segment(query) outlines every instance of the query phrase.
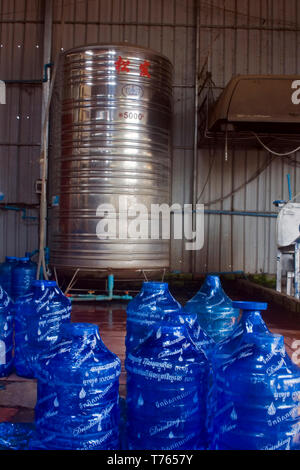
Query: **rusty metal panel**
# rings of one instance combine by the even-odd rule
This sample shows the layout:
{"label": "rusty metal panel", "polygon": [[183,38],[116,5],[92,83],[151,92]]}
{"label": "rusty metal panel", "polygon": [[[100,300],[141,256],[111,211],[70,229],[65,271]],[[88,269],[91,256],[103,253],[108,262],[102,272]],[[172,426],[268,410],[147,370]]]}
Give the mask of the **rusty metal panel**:
{"label": "rusty metal panel", "polygon": [[[35,181],[39,176],[39,156],[41,109],[41,88],[36,85],[25,85],[21,83],[7,84],[7,105],[0,105],[0,189],[5,195],[4,203],[21,203],[34,204],[38,202],[34,189]],[[0,79],[5,80],[37,80],[42,78],[43,68],[42,60],[43,38],[43,2],[38,0],[18,0],[14,2],[3,0],[0,4]],[[23,213],[14,211],[0,211],[0,261],[6,255],[24,255],[25,251],[32,251],[38,247],[38,239],[37,220],[22,218]],[[26,210],[26,216],[37,217],[37,210]]]}

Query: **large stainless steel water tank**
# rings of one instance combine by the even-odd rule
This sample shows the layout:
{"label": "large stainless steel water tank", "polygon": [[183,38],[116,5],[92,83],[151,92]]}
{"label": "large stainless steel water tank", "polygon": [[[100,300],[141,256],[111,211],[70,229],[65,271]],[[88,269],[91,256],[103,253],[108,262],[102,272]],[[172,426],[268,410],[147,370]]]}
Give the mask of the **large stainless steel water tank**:
{"label": "large stainless steel water tank", "polygon": [[[52,111],[52,145],[50,173],[51,200],[56,202],[50,213],[50,249],[52,265],[61,268],[82,268],[90,270],[149,269],[169,268],[170,240],[137,238],[119,239],[119,231],[115,240],[98,238],[96,231],[101,217],[96,214],[100,204],[111,204],[116,208],[118,229],[120,220],[119,196],[125,196],[128,208],[132,203],[142,203],[150,210],[151,204],[170,203],[172,88],[172,66],[168,59],[155,51],[125,44],[85,46],[67,51],[62,57],[61,80],[54,98],[55,104]],[[113,211],[104,217],[112,217]]]}

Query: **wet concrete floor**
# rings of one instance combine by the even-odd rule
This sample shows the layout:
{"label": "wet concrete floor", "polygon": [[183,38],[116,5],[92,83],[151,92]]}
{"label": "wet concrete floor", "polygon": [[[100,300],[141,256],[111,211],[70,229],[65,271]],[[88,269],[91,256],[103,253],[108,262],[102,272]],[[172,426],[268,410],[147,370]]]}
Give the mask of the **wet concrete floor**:
{"label": "wet concrete floor", "polygon": [[[73,302],[72,317],[72,322],[87,322],[97,324],[102,338],[108,348],[120,357],[123,366],[120,381],[120,395],[125,397],[126,389],[126,377],[124,368],[127,301],[113,301],[111,302]],[[36,397],[36,381],[21,378],[13,374],[11,376],[0,380],[0,421],[20,421],[26,422],[34,420],[34,409]],[[300,316],[275,306],[270,305],[267,311],[263,312],[263,318],[272,332],[283,334],[287,351],[290,356],[300,361],[300,354],[296,355],[296,346],[300,351],[300,343],[294,343],[300,340]],[[190,287],[174,287],[170,289],[175,298],[183,304],[197,291],[200,285],[195,284]],[[235,289],[235,284],[231,282],[225,285],[227,294],[234,300],[261,300],[247,297],[247,292],[240,292]]]}

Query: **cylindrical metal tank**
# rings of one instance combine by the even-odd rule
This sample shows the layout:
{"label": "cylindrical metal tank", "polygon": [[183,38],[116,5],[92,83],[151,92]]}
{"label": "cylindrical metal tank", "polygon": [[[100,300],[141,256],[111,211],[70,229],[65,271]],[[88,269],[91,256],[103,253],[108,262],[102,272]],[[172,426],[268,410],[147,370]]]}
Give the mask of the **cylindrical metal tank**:
{"label": "cylindrical metal tank", "polygon": [[[61,72],[54,96],[54,105],[52,111],[52,148],[50,160],[50,198],[53,206],[50,212],[50,251],[52,264],[58,268],[109,269],[160,269],[169,267],[169,240],[136,237],[120,239],[119,227],[126,233],[125,210],[133,204],[143,204],[150,213],[151,204],[170,203],[171,140],[172,110],[172,65],[168,59],[155,51],[126,44],[81,46],[65,52],[62,56]],[[115,216],[112,208],[101,215],[98,208],[102,204],[109,204],[116,209],[116,239],[99,238],[99,221]],[[148,219],[148,215],[136,213],[143,219]],[[120,196],[123,200],[119,208]],[[136,218],[133,214],[129,222]]]}

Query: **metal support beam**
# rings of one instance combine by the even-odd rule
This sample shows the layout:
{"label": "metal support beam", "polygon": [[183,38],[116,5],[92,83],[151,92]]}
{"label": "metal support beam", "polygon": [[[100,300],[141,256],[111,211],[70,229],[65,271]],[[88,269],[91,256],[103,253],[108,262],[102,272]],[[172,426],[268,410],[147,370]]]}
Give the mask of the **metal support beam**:
{"label": "metal support beam", "polygon": [[[43,50],[43,64],[50,64],[51,60],[52,31],[53,9],[52,0],[46,0],[45,3],[44,31]],[[42,124],[45,120],[45,114],[48,101],[49,97],[50,85],[50,80],[45,80],[47,78],[49,78],[50,68],[46,68],[43,73],[49,75],[46,77],[44,76],[44,80],[42,81]],[[46,135],[47,146],[46,150],[48,151],[48,129],[47,132],[47,137]],[[42,128],[41,137],[41,142],[43,142],[43,130]]]}
{"label": "metal support beam", "polygon": [[[196,20],[195,41],[196,41],[195,48],[195,84],[194,105],[194,109],[195,116],[194,123],[194,136],[193,159],[193,186],[192,191],[193,217],[193,230],[196,231],[196,215],[197,193],[198,162],[198,117],[199,95],[199,62],[200,40],[200,31],[199,27],[200,19],[200,10],[199,1],[195,0],[195,16]],[[192,274],[196,272],[196,252],[195,249],[192,253]]]}
{"label": "metal support beam", "polygon": [[[48,166],[48,134],[49,120],[50,100],[53,84],[49,79],[42,84],[42,114],[41,143],[41,149],[40,172],[41,184],[40,209],[39,245],[39,254],[36,278],[39,279],[41,266],[42,266],[44,278],[47,279],[47,274],[45,258],[45,248],[47,245],[47,188]],[[43,64],[50,64],[51,60],[52,25],[53,18],[52,17],[53,7],[52,0],[45,0],[44,33],[43,56]],[[49,75],[49,67],[45,70]]]}

